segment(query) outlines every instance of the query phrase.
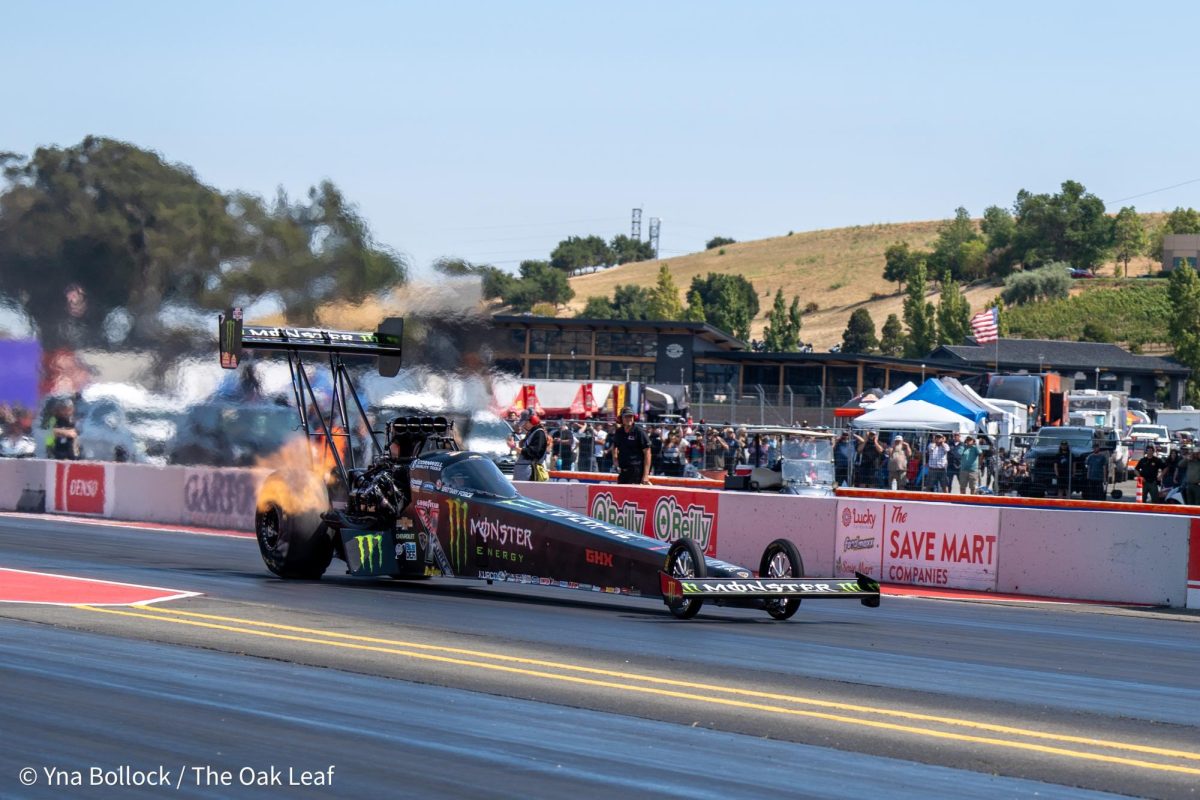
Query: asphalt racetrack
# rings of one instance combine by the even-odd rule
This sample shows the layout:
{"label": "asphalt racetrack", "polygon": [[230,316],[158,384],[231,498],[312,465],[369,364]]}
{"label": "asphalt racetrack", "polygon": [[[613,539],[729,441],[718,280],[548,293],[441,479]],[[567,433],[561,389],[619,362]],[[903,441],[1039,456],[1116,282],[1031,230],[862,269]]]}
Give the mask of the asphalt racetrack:
{"label": "asphalt racetrack", "polygon": [[1170,798],[1200,795],[1200,617],[1193,613],[1059,604],[968,602],[885,595],[878,610],[850,602],[806,602],[791,622],[774,622],[761,612],[707,606],[694,621],[676,621],[658,601],[553,589],[435,580],[410,583],[345,578],[338,560],[320,582],[283,582],[266,573],[252,538],[0,514],[0,568],[163,588],[177,598],[146,605],[0,603],[0,797],[687,797],[1089,797],[1110,794]]}

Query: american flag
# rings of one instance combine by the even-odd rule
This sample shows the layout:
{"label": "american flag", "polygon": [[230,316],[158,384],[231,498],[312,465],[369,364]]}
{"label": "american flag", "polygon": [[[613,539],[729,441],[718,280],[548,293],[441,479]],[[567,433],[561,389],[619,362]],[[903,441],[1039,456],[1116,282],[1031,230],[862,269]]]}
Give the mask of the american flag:
{"label": "american flag", "polygon": [[970,321],[972,332],[977,344],[983,344],[998,341],[998,307],[994,307],[981,311],[973,316]]}

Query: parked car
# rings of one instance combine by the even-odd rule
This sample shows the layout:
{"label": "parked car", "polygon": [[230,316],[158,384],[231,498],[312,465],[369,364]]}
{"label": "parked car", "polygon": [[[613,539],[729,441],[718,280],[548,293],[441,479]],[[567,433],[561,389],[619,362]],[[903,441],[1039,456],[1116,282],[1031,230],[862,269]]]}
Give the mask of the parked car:
{"label": "parked car", "polygon": [[476,412],[465,424],[463,442],[465,450],[486,454],[504,474],[512,476],[515,464],[515,454],[510,442],[513,436],[513,430],[506,422],[491,412]]}
{"label": "parked car", "polygon": [[1073,268],[1070,272],[1070,277],[1077,279],[1091,279],[1096,277],[1092,270]]}
{"label": "parked car", "polygon": [[303,436],[297,433],[296,411],[287,406],[274,404],[239,404],[217,401],[197,405],[190,409],[180,424],[167,456],[170,464],[218,466],[254,466],[279,451],[291,440],[304,440]]}
{"label": "parked car", "polygon": [[76,410],[77,448],[80,459],[93,461],[144,462],[146,458],[145,450],[135,441],[126,412],[118,402],[109,398],[103,398],[93,402],[81,402]]}
{"label": "parked car", "polygon": [[[1087,487],[1085,462],[1093,449],[1093,444],[1098,442],[1107,457],[1107,462],[1101,496],[1106,496],[1115,479],[1117,467],[1113,456],[1120,442],[1115,430],[1108,428],[1097,428],[1085,426],[1044,426],[1039,429],[1037,438],[1024,455],[1030,480],[1020,486],[1019,491],[1024,496],[1044,496],[1057,494],[1062,487],[1069,493],[1082,492]],[[1071,455],[1071,474],[1056,478],[1054,467],[1060,445],[1063,441],[1067,444]],[[1112,490],[1112,496],[1117,499],[1121,496],[1120,490]],[[1066,483],[1065,488],[1059,484],[1060,480]]]}

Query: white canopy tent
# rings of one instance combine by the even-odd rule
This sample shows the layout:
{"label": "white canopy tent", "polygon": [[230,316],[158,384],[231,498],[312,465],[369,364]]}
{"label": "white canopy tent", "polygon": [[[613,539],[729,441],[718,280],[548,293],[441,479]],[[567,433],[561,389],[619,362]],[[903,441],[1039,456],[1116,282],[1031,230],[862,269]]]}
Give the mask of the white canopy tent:
{"label": "white canopy tent", "polygon": [[890,392],[878,400],[868,404],[863,404],[863,408],[868,408],[873,411],[889,407],[901,402],[906,397],[916,390],[917,386],[913,382],[909,381]]}
{"label": "white canopy tent", "polygon": [[967,433],[973,433],[976,427],[973,421],[949,410],[922,400],[913,400],[893,404],[882,408],[876,408],[854,419],[851,424],[853,428],[870,429],[882,429],[902,431],[939,431]]}

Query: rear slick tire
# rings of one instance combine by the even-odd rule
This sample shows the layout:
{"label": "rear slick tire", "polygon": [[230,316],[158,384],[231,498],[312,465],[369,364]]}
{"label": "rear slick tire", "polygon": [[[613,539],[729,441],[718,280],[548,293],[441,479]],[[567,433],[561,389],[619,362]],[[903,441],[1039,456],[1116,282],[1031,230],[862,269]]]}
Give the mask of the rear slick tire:
{"label": "rear slick tire", "polygon": [[[707,568],[703,552],[696,540],[686,537],[682,537],[674,542],[669,549],[664,571],[673,578],[680,580],[707,577]],[[703,598],[681,599],[666,604],[672,615],[680,619],[690,619],[698,613],[704,603]]]}
{"label": "rear slick tire", "polygon": [[328,507],[328,493],[321,480],[309,474],[276,472],[268,477],[259,492],[255,520],[255,532],[263,562],[272,573],[284,579],[315,580],[321,577],[332,560],[333,550],[331,534],[320,516]]}
{"label": "rear slick tire", "polygon": [[[798,579],[804,576],[803,562],[797,548],[789,539],[781,538],[771,542],[764,551],[760,564],[759,579]],[[768,599],[765,603],[766,612],[775,620],[786,620],[793,616],[800,607],[801,598],[786,598],[784,599]]]}

